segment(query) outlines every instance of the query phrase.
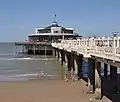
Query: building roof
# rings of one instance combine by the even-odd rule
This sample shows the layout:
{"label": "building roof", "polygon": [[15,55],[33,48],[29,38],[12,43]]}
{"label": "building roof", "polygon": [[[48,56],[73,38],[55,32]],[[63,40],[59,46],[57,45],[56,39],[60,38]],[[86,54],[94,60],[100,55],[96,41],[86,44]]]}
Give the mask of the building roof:
{"label": "building roof", "polygon": [[51,31],[51,27],[61,27],[61,32],[64,33],[62,32],[67,33],[73,33],[73,29],[69,29],[65,28],[64,27],[59,25],[55,20],[51,25],[46,27],[42,29],[38,29],[38,33],[50,33]]}

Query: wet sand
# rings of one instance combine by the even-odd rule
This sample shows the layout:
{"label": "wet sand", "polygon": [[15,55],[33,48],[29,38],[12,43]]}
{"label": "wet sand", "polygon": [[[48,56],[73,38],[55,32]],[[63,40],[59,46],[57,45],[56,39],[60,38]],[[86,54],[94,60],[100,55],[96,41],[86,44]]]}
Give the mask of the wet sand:
{"label": "wet sand", "polygon": [[[72,83],[61,81],[63,80],[41,80],[37,80],[35,81],[17,82],[10,82],[6,83],[4,82],[0,82],[0,102],[90,102],[89,100],[89,96],[87,96],[85,87],[83,87],[83,81],[73,82]],[[108,102],[109,101],[105,101],[103,102]],[[104,101],[100,101],[102,102]]]}

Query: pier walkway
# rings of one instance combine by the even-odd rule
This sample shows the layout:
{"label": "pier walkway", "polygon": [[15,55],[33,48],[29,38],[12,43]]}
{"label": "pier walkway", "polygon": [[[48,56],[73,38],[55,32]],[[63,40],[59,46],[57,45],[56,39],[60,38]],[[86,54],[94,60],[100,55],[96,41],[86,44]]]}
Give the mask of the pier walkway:
{"label": "pier walkway", "polygon": [[[59,42],[54,42],[53,41],[52,46],[55,50],[55,56],[57,56],[61,62],[61,63],[63,66],[63,67],[67,68],[68,72],[72,70],[73,70],[77,77],[81,77],[81,73],[82,71],[81,69],[83,57],[85,59],[87,59],[88,63],[88,76],[87,80],[88,86],[88,93],[94,93],[95,97],[95,99],[100,100],[104,96],[108,97],[111,101],[115,102],[119,102],[120,100],[120,91],[120,83],[119,76],[120,76],[117,70],[120,68],[120,36],[115,36],[113,37],[103,37],[99,38],[95,37],[84,38],[72,39],[61,39],[61,41]],[[104,75],[101,75],[101,63],[104,63]],[[110,74],[108,74],[108,66],[110,66]]]}
{"label": "pier walkway", "polygon": [[61,40],[61,42],[57,43],[53,42],[55,43],[52,43],[52,46],[59,49],[63,49],[68,51],[69,52],[73,51],[77,53],[78,54],[83,54],[84,57],[89,57],[93,56],[100,57],[107,59],[109,59],[115,61],[120,61],[120,37],[109,38],[111,37],[106,38],[102,37],[104,38],[96,38],[92,37],[94,38],[90,37],[92,38],[87,38],[68,40]]}

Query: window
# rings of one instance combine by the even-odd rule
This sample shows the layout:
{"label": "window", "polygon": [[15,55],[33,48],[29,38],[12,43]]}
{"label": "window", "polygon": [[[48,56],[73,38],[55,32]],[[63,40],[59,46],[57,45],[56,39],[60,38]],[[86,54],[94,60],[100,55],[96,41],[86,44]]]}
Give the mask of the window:
{"label": "window", "polygon": [[58,33],[58,31],[54,31],[54,33]]}
{"label": "window", "polygon": [[117,40],[115,40],[115,47],[117,47]]}

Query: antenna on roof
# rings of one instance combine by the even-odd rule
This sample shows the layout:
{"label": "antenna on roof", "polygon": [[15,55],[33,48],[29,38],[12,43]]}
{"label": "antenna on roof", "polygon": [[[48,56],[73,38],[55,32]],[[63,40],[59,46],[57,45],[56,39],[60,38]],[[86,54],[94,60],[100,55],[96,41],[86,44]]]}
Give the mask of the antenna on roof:
{"label": "antenna on roof", "polygon": [[54,14],[54,22],[56,22],[56,14]]}
{"label": "antenna on roof", "polygon": [[54,14],[54,20],[52,24],[53,25],[59,26],[58,25],[56,18],[56,14]]}

